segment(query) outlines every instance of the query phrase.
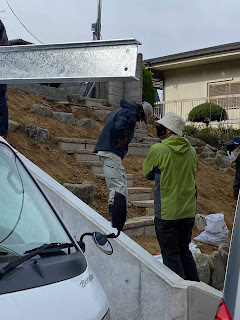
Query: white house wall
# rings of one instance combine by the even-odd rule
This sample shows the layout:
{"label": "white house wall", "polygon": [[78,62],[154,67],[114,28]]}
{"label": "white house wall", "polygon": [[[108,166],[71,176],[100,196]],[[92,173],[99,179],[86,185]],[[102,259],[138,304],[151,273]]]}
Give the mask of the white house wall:
{"label": "white house wall", "polygon": [[235,81],[238,80],[240,81],[240,60],[231,61],[221,62],[198,66],[182,68],[170,70],[164,72],[165,84],[164,94],[165,96],[164,100],[166,101],[207,97],[208,93],[207,90],[207,86],[208,82],[215,82],[218,80],[222,80],[226,79],[231,78]]}

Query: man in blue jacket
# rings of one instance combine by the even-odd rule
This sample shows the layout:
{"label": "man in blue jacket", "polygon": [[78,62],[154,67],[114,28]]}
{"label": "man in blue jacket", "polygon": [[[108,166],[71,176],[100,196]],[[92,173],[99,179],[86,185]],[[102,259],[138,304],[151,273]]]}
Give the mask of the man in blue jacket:
{"label": "man in blue jacket", "polygon": [[125,100],[121,100],[120,105],[121,108],[116,109],[110,114],[106,123],[100,135],[93,153],[97,153],[102,159],[105,178],[107,186],[110,192],[108,201],[109,207],[109,220],[111,220],[114,200],[115,191],[125,196],[126,202],[128,197],[126,173],[122,165],[122,161],[127,153],[129,144],[133,138],[136,122],[144,121],[146,124],[153,113],[153,107],[147,102],[143,102],[142,104],[137,104],[135,101],[129,102]]}
{"label": "man in blue jacket", "polygon": [[[0,136],[1,136],[5,139],[7,138],[8,128],[8,108],[6,98],[6,85],[4,84],[0,84]],[[8,43],[8,38],[7,36],[5,27],[0,18],[0,46],[6,46],[10,43]]]}

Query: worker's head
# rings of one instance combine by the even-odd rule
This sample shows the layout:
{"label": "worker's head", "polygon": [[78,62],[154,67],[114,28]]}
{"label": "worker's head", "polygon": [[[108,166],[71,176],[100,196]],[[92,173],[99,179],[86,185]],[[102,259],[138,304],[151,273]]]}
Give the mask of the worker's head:
{"label": "worker's head", "polygon": [[145,101],[141,104],[138,104],[139,110],[139,112],[140,120],[145,122],[147,124],[152,116],[153,116],[153,109],[152,105]]}
{"label": "worker's head", "polygon": [[157,121],[158,125],[156,126],[157,134],[160,138],[163,138],[170,134],[175,134],[181,136],[182,136],[182,131],[185,125],[185,121],[178,115],[174,113],[171,113],[169,112],[161,119]]}
{"label": "worker's head", "polygon": [[227,153],[230,159],[232,160],[236,160],[236,159],[240,153],[240,136],[234,136],[231,140],[223,144],[227,147]]}

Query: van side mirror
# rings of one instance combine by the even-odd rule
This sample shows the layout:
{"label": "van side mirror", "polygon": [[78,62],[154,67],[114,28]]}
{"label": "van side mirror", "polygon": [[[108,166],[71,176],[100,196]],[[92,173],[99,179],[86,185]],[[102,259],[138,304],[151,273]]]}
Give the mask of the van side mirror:
{"label": "van side mirror", "polygon": [[111,243],[108,241],[107,236],[97,232],[94,232],[92,236],[93,239],[98,248],[103,252],[108,255],[111,255],[113,253],[113,249]]}
{"label": "van side mirror", "polygon": [[95,243],[100,250],[104,253],[108,255],[110,255],[113,253],[113,249],[111,244],[108,240],[109,235],[111,237],[109,238],[117,237],[113,234],[107,235],[102,234],[98,232],[94,232],[92,233],[86,233],[82,234],[78,243],[82,251],[85,252],[85,244],[83,240],[84,237],[87,236],[92,236],[92,238]]}

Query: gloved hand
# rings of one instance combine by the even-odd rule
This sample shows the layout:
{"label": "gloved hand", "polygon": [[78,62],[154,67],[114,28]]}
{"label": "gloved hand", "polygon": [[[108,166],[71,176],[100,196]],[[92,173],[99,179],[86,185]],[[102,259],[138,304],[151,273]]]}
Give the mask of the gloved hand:
{"label": "gloved hand", "polygon": [[127,142],[127,138],[123,139],[125,140],[115,139],[113,140],[112,144],[114,148],[123,148],[124,146]]}

